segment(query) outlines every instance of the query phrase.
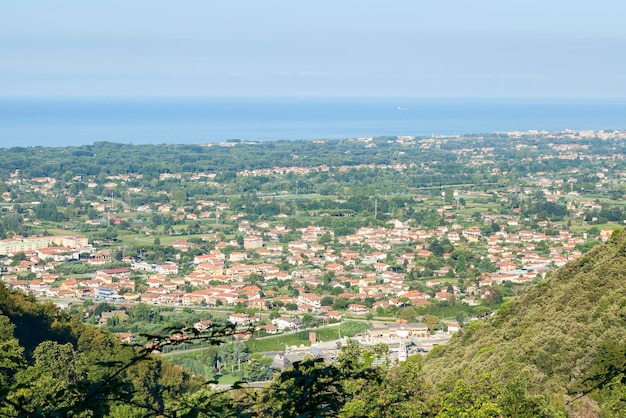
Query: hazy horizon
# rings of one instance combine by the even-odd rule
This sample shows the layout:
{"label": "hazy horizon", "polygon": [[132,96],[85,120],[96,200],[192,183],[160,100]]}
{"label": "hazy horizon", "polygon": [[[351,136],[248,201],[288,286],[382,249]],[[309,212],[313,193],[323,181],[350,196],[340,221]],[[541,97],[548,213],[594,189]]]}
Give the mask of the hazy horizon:
{"label": "hazy horizon", "polygon": [[416,135],[421,136],[537,130],[560,131],[567,129],[581,130],[626,129],[626,99],[497,99],[343,98],[296,98],[290,97],[258,98],[156,98],[108,97],[99,99],[87,97],[61,98],[22,97],[15,99],[0,98],[0,147],[21,146],[48,146],[83,145],[101,141],[132,143],[184,143],[191,144],[219,142],[233,138],[256,141],[347,138],[351,137]]}
{"label": "hazy horizon", "polygon": [[600,0],[592,4],[533,0],[521,1],[479,0],[471,3],[459,1],[423,3],[405,0],[384,3],[349,0],[338,2],[323,0],[313,3],[271,0],[262,3],[249,0],[217,3],[192,0],[176,3],[154,0],[91,2],[25,0],[0,4],[0,96],[7,97],[327,97],[497,98],[626,98],[626,32],[622,19],[626,11],[626,3],[613,0]]}

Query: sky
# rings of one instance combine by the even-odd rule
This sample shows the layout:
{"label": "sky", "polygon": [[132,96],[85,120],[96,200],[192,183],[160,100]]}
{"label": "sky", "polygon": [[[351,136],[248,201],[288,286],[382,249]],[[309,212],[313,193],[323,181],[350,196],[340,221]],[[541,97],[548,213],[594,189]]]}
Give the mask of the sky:
{"label": "sky", "polygon": [[256,96],[317,97],[541,97],[626,98],[626,3],[622,0],[432,0],[317,0],[313,1],[279,0],[180,1],[146,0],[0,0],[0,96],[158,96],[245,97]]}

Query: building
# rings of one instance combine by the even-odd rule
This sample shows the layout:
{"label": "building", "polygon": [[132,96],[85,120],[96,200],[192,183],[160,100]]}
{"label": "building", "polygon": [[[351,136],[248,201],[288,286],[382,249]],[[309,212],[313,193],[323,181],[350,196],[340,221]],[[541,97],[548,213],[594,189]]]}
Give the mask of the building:
{"label": "building", "polygon": [[373,341],[380,340],[393,340],[398,339],[397,332],[403,325],[407,329],[410,337],[421,338],[426,338],[430,336],[427,325],[423,323],[408,323],[404,324],[400,323],[374,323],[372,328],[368,332],[368,338]]}
{"label": "building", "polygon": [[259,236],[249,236],[244,238],[244,248],[247,249],[255,249],[262,248],[263,244],[263,239]]}
{"label": "building", "polygon": [[0,255],[7,255],[30,251],[34,251],[39,249],[48,247],[52,245],[73,248],[80,248],[89,246],[87,238],[72,236],[35,236],[33,237],[13,237],[15,238],[0,241]]}
{"label": "building", "polygon": [[302,321],[297,318],[293,318],[282,316],[273,320],[272,319],[272,324],[276,326],[279,330],[283,330],[287,329],[290,330],[295,331],[299,330],[302,326]]}
{"label": "building", "polygon": [[364,315],[370,312],[370,310],[367,306],[360,304],[350,304],[348,308],[350,313],[354,315]]}
{"label": "building", "polygon": [[123,296],[117,294],[113,289],[105,288],[100,288],[95,291],[95,295],[94,299],[96,300],[119,301],[124,300]]}
{"label": "building", "polygon": [[228,321],[236,325],[243,326],[249,325],[251,323],[252,319],[247,313],[234,313],[229,316]]}

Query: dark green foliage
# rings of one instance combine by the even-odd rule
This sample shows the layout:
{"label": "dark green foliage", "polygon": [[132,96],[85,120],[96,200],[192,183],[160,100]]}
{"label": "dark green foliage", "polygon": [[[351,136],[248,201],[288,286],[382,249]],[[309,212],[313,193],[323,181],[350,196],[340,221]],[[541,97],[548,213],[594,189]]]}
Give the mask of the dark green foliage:
{"label": "dark green foliage", "polygon": [[37,346],[44,341],[53,340],[62,343],[75,342],[71,325],[66,314],[58,312],[54,304],[50,303],[41,304],[36,302],[35,297],[18,292],[11,292],[0,282],[0,312],[9,319],[15,327],[14,333],[20,344],[25,350],[26,357],[30,357]]}
{"label": "dark green foliage", "polygon": [[561,219],[565,216],[569,214],[569,212],[564,204],[560,204],[555,202],[552,202],[542,199],[538,201],[528,205],[524,207],[523,213],[527,216],[535,214],[535,215],[539,215],[544,214],[542,219]]}
{"label": "dark green foliage", "polygon": [[[200,414],[200,409],[211,410],[210,404],[219,410],[228,402],[205,387],[201,382],[175,366],[151,354],[184,341],[174,336],[183,334],[179,331],[149,336],[151,344],[145,348],[123,345],[111,334],[91,326],[82,325],[57,312],[52,305],[41,305],[19,292],[10,292],[0,284],[0,349],[0,416],[38,416],[42,417],[81,416],[101,416],[127,413],[138,416],[208,416]],[[192,329],[183,330],[186,334],[216,345],[234,332],[233,327],[216,327],[208,332],[201,334]],[[31,337],[25,339],[28,357],[23,357],[24,348],[20,345],[24,341],[12,337],[12,333]],[[236,408],[228,406],[232,417]],[[204,402],[199,410],[197,402]]]}
{"label": "dark green foliage", "polygon": [[618,416],[623,412],[626,407],[626,344],[617,342],[613,340],[609,340],[601,343],[598,349],[598,353],[591,366],[585,374],[581,382],[575,385],[571,388],[571,392],[577,396],[570,403],[574,403],[580,400],[583,396],[589,395],[599,402],[601,411],[607,416]]}
{"label": "dark green foliage", "polygon": [[59,212],[55,203],[51,202],[45,202],[41,204],[34,207],[34,213],[35,217],[41,220],[48,221],[57,222],[61,222],[67,220],[67,217],[63,213]]}
{"label": "dark green foliage", "polygon": [[257,407],[255,412],[261,416],[284,417],[333,417],[338,415],[345,405],[353,399],[356,393],[361,392],[364,384],[375,385],[382,383],[383,374],[380,369],[370,366],[374,356],[384,355],[382,350],[362,350],[355,343],[349,342],[342,350],[338,361],[333,364],[326,364],[323,359],[313,359],[296,362],[291,369],[281,373],[263,393],[260,397],[261,404]]}
{"label": "dark green foliage", "polygon": [[5,387],[11,382],[12,378],[23,365],[25,362],[23,355],[24,350],[22,346],[19,345],[19,341],[14,336],[14,331],[15,327],[6,316],[2,315],[0,310],[0,387]]}

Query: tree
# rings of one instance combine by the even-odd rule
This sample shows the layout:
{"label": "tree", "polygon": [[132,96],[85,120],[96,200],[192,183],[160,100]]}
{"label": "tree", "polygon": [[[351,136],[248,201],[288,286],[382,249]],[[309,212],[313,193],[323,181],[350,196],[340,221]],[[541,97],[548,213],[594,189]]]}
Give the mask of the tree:
{"label": "tree", "polygon": [[271,379],[274,374],[274,370],[270,367],[273,360],[260,354],[256,353],[251,355],[243,367],[243,379],[250,382],[261,381],[265,381]]}
{"label": "tree", "polygon": [[334,302],[334,298],[333,298],[330,296],[324,296],[321,300],[320,302],[321,306],[332,306]]}
{"label": "tree", "polygon": [[577,396],[573,400],[577,400],[588,394],[595,394],[595,397],[602,397],[606,402],[607,416],[618,416],[619,412],[623,411],[626,406],[626,399],[623,395],[626,382],[626,346],[611,339],[603,341],[600,346],[592,364],[585,374],[581,382],[575,385],[570,389],[570,393]]}
{"label": "tree", "polygon": [[14,331],[15,327],[6,316],[2,315],[0,310],[0,388],[7,387],[12,378],[15,374],[25,362],[24,356],[24,348],[19,345],[19,341],[14,336]]}
{"label": "tree", "polygon": [[330,233],[331,232],[326,231],[323,235],[318,238],[317,243],[323,245],[327,245],[331,243],[333,238],[332,237]]}
{"label": "tree", "polygon": [[[44,341],[33,352],[34,364],[18,373],[17,384],[10,388],[8,397],[0,399],[0,415],[19,416],[108,416],[113,412],[119,416],[127,412],[132,416],[194,417],[215,416],[235,417],[238,413],[230,397],[225,399],[222,392],[205,391],[199,382],[181,369],[151,354],[155,351],[160,352],[167,346],[181,343],[181,339],[173,337],[181,334],[182,330],[150,336],[151,343],[148,348],[137,350],[132,347],[122,345],[110,334],[94,327],[75,325],[80,336],[77,342],[78,351],[69,343],[63,344],[53,341]],[[201,333],[192,328],[185,331],[194,339],[204,341],[212,345],[220,344],[233,335],[234,325],[213,326],[209,331]],[[245,345],[239,348],[238,360],[244,361]],[[133,406],[121,409],[120,405]]]}
{"label": "tree", "polygon": [[328,416],[336,416],[346,400],[342,384],[343,373],[336,367],[326,367],[321,359],[317,360],[307,360],[294,363],[292,369],[282,373],[279,377],[264,393],[260,398],[259,407],[261,415],[280,417],[313,416],[323,417]]}
{"label": "tree", "polygon": [[492,287],[492,291],[491,295],[492,295],[491,299],[493,303],[500,304],[503,302],[503,295],[502,288],[498,286],[496,286]]}
{"label": "tree", "polygon": [[554,406],[549,403],[549,399],[546,393],[533,386],[535,380],[528,371],[518,370],[515,366],[506,364],[493,374],[485,373],[478,376],[462,376],[444,383],[442,390],[438,391],[436,402],[438,406],[438,417],[521,417],[525,416],[540,417],[566,417],[563,405]]}
{"label": "tree", "polygon": [[481,271],[486,272],[495,272],[497,269],[496,265],[492,262],[487,257],[483,257],[479,263],[477,268]]}
{"label": "tree", "polygon": [[[431,404],[428,394],[432,389],[424,380],[424,376],[421,368],[422,356],[410,356],[407,361],[385,372],[380,381],[372,380],[361,386],[359,391],[355,392],[351,399],[346,402],[341,412],[343,416],[376,417],[412,417],[429,416],[430,412],[435,410],[436,406]],[[378,370],[382,374],[384,370]]]}
{"label": "tree", "polygon": [[41,204],[36,206],[34,210],[34,214],[38,219],[50,221],[55,222],[61,222],[67,220],[67,217],[63,213],[59,212],[55,203],[53,202],[44,202]]}
{"label": "tree", "polygon": [[80,354],[76,352],[71,343],[61,344],[54,341],[43,341],[35,350],[33,354],[35,364],[20,372],[16,379],[18,384],[22,389],[9,395],[9,402],[19,404],[21,399],[28,399],[28,403],[21,406],[33,415],[42,405],[43,416],[51,416],[53,412],[71,408],[75,403],[79,402],[82,395],[80,392],[68,390],[68,387],[77,387],[84,384],[87,376],[85,366]]}
{"label": "tree", "polygon": [[337,363],[326,365],[323,359],[306,360],[294,363],[292,368],[280,374],[272,384],[264,390],[260,398],[256,412],[262,416],[289,417],[299,416],[304,417],[337,417],[345,404],[354,398],[355,394],[368,384],[375,385],[381,381],[382,376],[379,369],[366,365],[371,363],[370,359],[378,353],[377,347],[368,354],[351,341],[342,347]]}
{"label": "tree", "polygon": [[350,303],[351,302],[347,299],[342,297],[337,297],[333,303],[332,305],[333,309],[338,310],[342,310],[347,309],[347,308]]}
{"label": "tree", "polygon": [[467,325],[468,321],[468,317],[466,312],[462,311],[461,311],[459,312],[458,312],[455,318],[459,324],[460,327],[463,328]]}
{"label": "tree", "polygon": [[550,254],[550,250],[548,242],[545,240],[541,240],[543,241],[538,242],[536,246],[536,250],[539,255],[545,256],[549,256]]}
{"label": "tree", "polygon": [[272,308],[270,311],[269,316],[270,320],[276,319],[276,318],[280,317],[280,311],[276,308]]}
{"label": "tree", "polygon": [[406,306],[408,307],[401,308],[399,313],[399,317],[404,320],[408,322],[414,322],[417,320],[418,314],[416,308],[412,306]]}
{"label": "tree", "polygon": [[234,343],[232,357],[233,355],[233,361],[237,363],[238,367],[238,371],[241,371],[241,364],[248,360],[249,351],[245,343],[241,342]]}
{"label": "tree", "polygon": [[424,316],[424,321],[427,326],[429,331],[433,332],[437,329],[438,329],[439,324],[439,320],[436,316],[428,314]]}

